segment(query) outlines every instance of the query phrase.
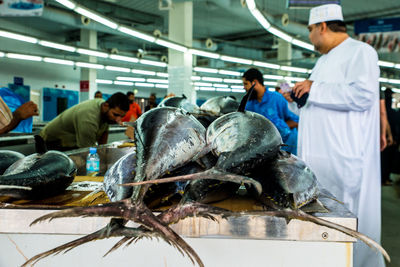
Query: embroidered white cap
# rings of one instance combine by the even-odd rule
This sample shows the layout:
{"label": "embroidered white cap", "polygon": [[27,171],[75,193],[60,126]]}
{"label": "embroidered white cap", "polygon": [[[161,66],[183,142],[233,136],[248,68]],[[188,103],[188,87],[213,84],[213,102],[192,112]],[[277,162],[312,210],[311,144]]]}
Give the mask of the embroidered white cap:
{"label": "embroidered white cap", "polygon": [[337,4],[325,4],[327,5],[323,5],[315,7],[310,10],[309,18],[309,22],[308,25],[329,21],[340,20],[338,21],[343,21],[343,17],[342,10],[341,6]]}

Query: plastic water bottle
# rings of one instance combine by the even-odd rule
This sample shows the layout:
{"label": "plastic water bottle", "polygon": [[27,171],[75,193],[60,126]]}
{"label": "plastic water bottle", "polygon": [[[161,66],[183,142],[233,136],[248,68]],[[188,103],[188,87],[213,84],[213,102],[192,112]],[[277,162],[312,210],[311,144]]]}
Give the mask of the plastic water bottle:
{"label": "plastic water bottle", "polygon": [[87,175],[97,172],[99,172],[100,166],[100,159],[98,154],[97,153],[97,148],[93,147],[90,147],[89,154],[88,154],[86,163]]}

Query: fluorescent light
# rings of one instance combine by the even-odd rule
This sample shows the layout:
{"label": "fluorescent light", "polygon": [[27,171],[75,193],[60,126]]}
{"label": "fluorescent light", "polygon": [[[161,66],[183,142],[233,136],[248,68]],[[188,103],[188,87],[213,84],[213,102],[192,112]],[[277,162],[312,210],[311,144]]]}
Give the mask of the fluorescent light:
{"label": "fluorescent light", "polygon": [[155,84],[155,87],[158,88],[167,88],[170,87],[166,84]]}
{"label": "fluorescent light", "polygon": [[157,39],[155,42],[155,43],[165,47],[172,48],[170,49],[176,50],[181,52],[185,52],[189,49],[186,47],[181,45],[168,41],[160,39]]}
{"label": "fluorescent light", "polygon": [[117,85],[132,86],[135,84],[132,82],[118,81],[117,81],[112,82]]}
{"label": "fluorescent light", "polygon": [[304,48],[309,50],[314,51],[314,46],[311,44],[301,41],[297,39],[294,39],[290,42],[294,45]]}
{"label": "fluorescent light", "polygon": [[28,60],[35,61],[41,61],[42,59],[42,57],[38,56],[34,56],[19,54],[12,53],[8,53],[7,52],[6,57],[16,59]]}
{"label": "fluorescent light", "polygon": [[168,84],[168,80],[162,79],[153,79],[149,78],[151,79],[147,79],[147,82],[152,83],[157,83]]}
{"label": "fluorescent light", "polygon": [[45,41],[39,41],[39,43],[40,45],[53,48],[67,51],[72,52],[76,52],[76,47],[68,46],[69,45],[64,45],[56,43]]}
{"label": "fluorescent light", "polygon": [[216,88],[216,91],[223,92],[231,92],[231,89],[227,88]]}
{"label": "fluorescent light", "polygon": [[125,81],[143,82],[145,82],[145,78],[129,77],[123,77],[119,76],[115,78],[118,80]]}
{"label": "fluorescent light", "polygon": [[266,81],[265,80],[264,85],[276,86],[277,84],[277,82],[270,82]]}
{"label": "fluorescent light", "polygon": [[204,81],[220,82],[224,81],[223,80],[222,78],[208,77],[202,77],[201,79]]}
{"label": "fluorescent light", "polygon": [[215,91],[215,88],[211,87],[199,87],[199,90],[204,91]]}
{"label": "fluorescent light", "polygon": [[123,56],[111,54],[110,56],[109,54],[109,58],[116,60],[124,61],[128,62],[137,63],[139,62],[139,59],[132,57]]}
{"label": "fluorescent light", "polygon": [[111,84],[114,82],[111,80],[97,79],[96,78],[96,83],[103,84]]}
{"label": "fluorescent light", "polygon": [[238,79],[224,79],[223,81],[226,83],[231,83],[240,84],[238,83],[242,84],[243,81]]}
{"label": "fluorescent light", "polygon": [[165,67],[168,65],[164,62],[160,62],[149,60],[144,59],[140,59],[139,62],[139,63],[149,65],[157,66],[161,67]]}
{"label": "fluorescent light", "polygon": [[215,73],[218,73],[218,69],[207,68],[199,67],[194,67],[194,71],[199,72]]}
{"label": "fluorescent light", "polygon": [[82,15],[92,19],[97,22],[113,29],[117,29],[118,25],[118,24],[106,18],[94,13],[91,11],[87,9],[80,7],[78,7],[74,9],[74,11]]}
{"label": "fluorescent light", "polygon": [[391,89],[391,90],[396,93],[400,93],[400,89],[394,88]]}
{"label": "fluorescent light", "polygon": [[284,79],[284,77],[279,75],[264,75],[262,76],[266,79],[270,79],[277,80]]}
{"label": "fluorescent light", "polygon": [[120,31],[124,33],[140,39],[147,40],[145,41],[153,42],[155,41],[155,37],[150,35],[145,34],[135,30],[123,26],[119,26],[121,27],[118,27],[118,31]]}
{"label": "fluorescent light", "polygon": [[391,68],[395,67],[395,63],[392,62],[382,61],[379,60],[378,63],[379,66],[387,67],[391,67]]}
{"label": "fluorescent light", "polygon": [[258,9],[252,9],[254,10],[249,10],[256,19],[268,32],[271,27],[271,25],[267,20],[261,13]]}
{"label": "fluorescent light", "polygon": [[0,57],[4,57],[5,55],[5,53],[1,52],[0,53]]}
{"label": "fluorescent light", "polygon": [[286,80],[295,81],[300,82],[298,81],[303,81],[307,78],[297,77],[285,77]]}
{"label": "fluorescent light", "polygon": [[74,64],[74,62],[69,60],[65,60],[53,58],[44,57],[46,58],[43,58],[43,61],[49,63],[53,63],[57,64],[73,66]]}
{"label": "fluorescent light", "polygon": [[237,63],[251,65],[253,61],[251,60],[241,58],[226,56],[221,56],[221,58],[220,59],[224,61],[234,62]]}
{"label": "fluorescent light", "polygon": [[247,92],[243,89],[232,89],[232,92],[241,93]]}
{"label": "fluorescent light", "polygon": [[380,82],[387,82],[390,80],[387,78],[382,78],[382,77],[377,80]]}
{"label": "fluorescent light", "polygon": [[246,0],[246,4],[249,10],[257,9],[256,8],[255,0]]}
{"label": "fluorescent light", "polygon": [[153,71],[148,71],[142,70],[132,69],[131,72],[136,74],[149,75],[154,76],[157,74]]}
{"label": "fluorescent light", "polygon": [[93,56],[107,58],[108,56],[108,54],[103,52],[93,51],[95,50],[91,50],[79,48],[77,50],[78,54],[79,53]]}
{"label": "fluorescent light", "polygon": [[140,83],[136,82],[135,85],[135,86],[144,87],[154,87],[155,85],[151,83]]}
{"label": "fluorescent light", "polygon": [[389,79],[388,81],[389,83],[400,84],[400,80],[396,79]]}
{"label": "fluorescent light", "polygon": [[281,68],[279,69],[287,71],[296,72],[306,73],[310,70],[303,68],[294,67],[286,66],[281,66]]}
{"label": "fluorescent light", "polygon": [[218,59],[220,58],[220,55],[218,53],[214,53],[200,50],[194,49],[189,49],[189,51],[188,52],[192,54],[205,57],[209,58]]}
{"label": "fluorescent light", "polygon": [[157,72],[157,74],[156,75],[160,77],[168,77],[168,73]]}
{"label": "fluorescent light", "polygon": [[196,81],[202,80],[201,79],[201,77],[199,76],[193,76],[192,75],[191,80]]}
{"label": "fluorescent light", "polygon": [[233,89],[239,89],[244,90],[243,86],[238,86],[234,85],[230,87]]}
{"label": "fluorescent light", "polygon": [[87,68],[100,69],[104,69],[104,65],[96,64],[82,62],[78,62],[77,61],[76,66],[81,67]]}
{"label": "fluorescent light", "polygon": [[396,64],[395,67],[395,68],[400,69],[400,64]]}
{"label": "fluorescent light", "polygon": [[195,87],[196,86],[200,86],[211,87],[212,85],[212,83],[197,82],[194,82]]}
{"label": "fluorescent light", "polygon": [[67,0],[54,0],[61,4],[70,9],[74,9],[76,6],[76,4],[71,1]]}
{"label": "fluorescent light", "polygon": [[227,88],[230,87],[226,84],[215,84],[214,82],[213,86],[216,87],[223,88]]}
{"label": "fluorescent light", "polygon": [[38,39],[36,38],[25,36],[26,35],[17,34],[5,31],[0,30],[0,36],[3,37],[9,38],[21,41],[32,43],[37,43],[38,41]]}
{"label": "fluorescent light", "polygon": [[282,31],[281,31],[276,28],[271,26],[268,30],[269,32],[278,37],[288,42],[292,42],[293,38],[292,36],[291,38],[291,36],[287,34]]}
{"label": "fluorescent light", "polygon": [[280,67],[280,65],[268,63],[266,62],[255,61],[254,60],[253,65],[266,68],[275,69],[279,69]]}
{"label": "fluorescent light", "polygon": [[219,70],[218,73],[224,75],[239,76],[242,74],[239,72],[233,71],[223,70]]}
{"label": "fluorescent light", "polygon": [[106,66],[105,69],[111,71],[125,72],[129,72],[132,70],[128,68],[127,68],[112,66]]}

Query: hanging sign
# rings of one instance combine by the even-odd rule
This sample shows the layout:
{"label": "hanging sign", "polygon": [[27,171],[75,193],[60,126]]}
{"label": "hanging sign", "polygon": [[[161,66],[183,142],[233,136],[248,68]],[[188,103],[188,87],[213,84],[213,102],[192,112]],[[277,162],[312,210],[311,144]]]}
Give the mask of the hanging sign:
{"label": "hanging sign", "polygon": [[1,0],[0,3],[0,16],[41,16],[43,11],[44,1],[42,0]]}

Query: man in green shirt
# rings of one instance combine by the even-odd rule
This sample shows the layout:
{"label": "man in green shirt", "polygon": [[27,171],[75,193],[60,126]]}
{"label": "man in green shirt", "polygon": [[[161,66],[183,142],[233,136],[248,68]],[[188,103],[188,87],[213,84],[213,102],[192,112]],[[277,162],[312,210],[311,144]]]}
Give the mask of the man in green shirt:
{"label": "man in green shirt", "polygon": [[[63,151],[78,148],[89,147],[97,144],[107,144],[109,123],[119,123],[129,109],[129,102],[128,97],[124,94],[119,92],[114,94],[106,101],[99,99],[88,100],[78,104],[66,110],[60,114],[45,126],[39,134],[44,141],[48,150],[58,150]],[[41,149],[37,145],[37,150]]]}

